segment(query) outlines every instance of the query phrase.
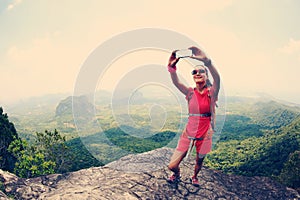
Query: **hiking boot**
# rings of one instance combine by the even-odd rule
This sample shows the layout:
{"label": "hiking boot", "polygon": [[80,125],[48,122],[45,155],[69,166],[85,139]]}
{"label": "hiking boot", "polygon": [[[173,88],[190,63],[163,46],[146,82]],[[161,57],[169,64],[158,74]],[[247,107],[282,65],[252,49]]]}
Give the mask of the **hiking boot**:
{"label": "hiking boot", "polygon": [[167,181],[169,183],[176,183],[180,182],[180,175],[178,174],[179,175],[173,174],[172,177],[171,175]]}
{"label": "hiking boot", "polygon": [[199,187],[200,185],[199,180],[198,182],[198,178],[194,177],[192,177],[191,180],[192,185],[195,185],[193,186]]}

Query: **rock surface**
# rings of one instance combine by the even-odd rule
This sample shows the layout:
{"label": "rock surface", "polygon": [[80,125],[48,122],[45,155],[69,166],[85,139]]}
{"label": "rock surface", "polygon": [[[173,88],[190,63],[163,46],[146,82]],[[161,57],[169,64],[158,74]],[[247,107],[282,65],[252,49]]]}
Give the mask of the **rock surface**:
{"label": "rock surface", "polygon": [[55,174],[36,178],[26,179],[19,178],[12,174],[0,170],[1,189],[7,194],[0,192],[0,200],[5,199],[9,199],[6,195],[15,199],[82,199],[112,199],[116,200],[147,199],[149,200],[154,199],[216,199],[220,200],[235,199],[274,199],[279,200],[296,199],[300,199],[300,195],[294,190],[279,184],[268,178],[262,177],[247,177],[225,174],[221,172],[209,169],[204,167],[200,174],[200,187],[195,187],[190,184],[189,178],[192,174],[194,161],[190,159],[182,163],[182,176],[181,181],[177,184],[168,184],[166,181],[170,173],[166,167],[168,161],[173,150],[166,148],[155,150],[155,151],[137,155],[131,155],[109,164],[103,167],[96,167],[65,174]]}

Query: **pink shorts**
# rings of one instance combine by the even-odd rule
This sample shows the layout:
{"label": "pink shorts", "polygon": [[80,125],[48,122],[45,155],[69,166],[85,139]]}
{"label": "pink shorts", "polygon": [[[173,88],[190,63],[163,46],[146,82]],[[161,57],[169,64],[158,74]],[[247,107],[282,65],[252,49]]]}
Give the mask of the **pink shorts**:
{"label": "pink shorts", "polygon": [[[203,155],[207,154],[211,151],[212,143],[212,138],[213,130],[211,129],[209,129],[206,135],[203,140],[196,140],[195,142],[196,152],[199,154],[203,154]],[[179,139],[178,144],[176,149],[179,151],[183,152],[187,152],[189,148],[191,140],[188,137],[186,133],[186,131],[184,131],[181,135]]]}

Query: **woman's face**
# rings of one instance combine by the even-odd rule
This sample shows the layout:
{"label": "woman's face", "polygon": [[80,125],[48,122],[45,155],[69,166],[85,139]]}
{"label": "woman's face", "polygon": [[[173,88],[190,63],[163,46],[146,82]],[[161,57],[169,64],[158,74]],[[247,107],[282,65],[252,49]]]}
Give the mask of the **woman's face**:
{"label": "woman's face", "polygon": [[204,83],[205,85],[207,78],[207,76],[206,71],[204,66],[197,66],[192,72],[193,78],[196,84],[197,83]]}

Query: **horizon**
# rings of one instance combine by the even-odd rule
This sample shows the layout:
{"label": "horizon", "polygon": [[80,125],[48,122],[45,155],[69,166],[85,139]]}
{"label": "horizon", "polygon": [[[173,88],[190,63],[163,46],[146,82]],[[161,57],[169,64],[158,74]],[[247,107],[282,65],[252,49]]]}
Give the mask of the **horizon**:
{"label": "horizon", "polygon": [[[42,104],[41,100],[45,100],[45,104],[46,103],[52,98],[56,98],[61,97],[59,101],[55,103],[58,103],[67,98],[74,96],[72,92],[67,92],[63,93],[52,93],[36,96],[27,97],[23,99],[20,99],[16,101],[2,104],[0,106],[1,107],[5,110],[10,109],[17,105],[27,103],[29,103],[33,101],[38,101]],[[282,99],[277,98],[267,93],[262,92],[258,92],[256,93],[243,93],[245,94],[237,93],[224,96],[225,100],[224,102],[226,105],[227,101],[227,97],[228,98],[236,97],[258,99],[256,100],[262,99],[266,100],[275,101],[285,105],[291,105],[295,106],[300,107],[300,104],[289,101]],[[164,94],[163,91],[159,91],[154,93],[149,94],[149,90],[145,93],[141,92],[144,96],[146,93],[146,99],[148,99],[160,97],[160,98],[165,96],[165,92]],[[112,91],[106,90],[98,90],[94,93],[103,92],[111,94],[112,94]],[[79,96],[86,96],[93,99],[93,95],[87,94],[77,95]],[[181,94],[178,90],[178,94],[181,95]],[[122,90],[125,91],[127,90]]]}

